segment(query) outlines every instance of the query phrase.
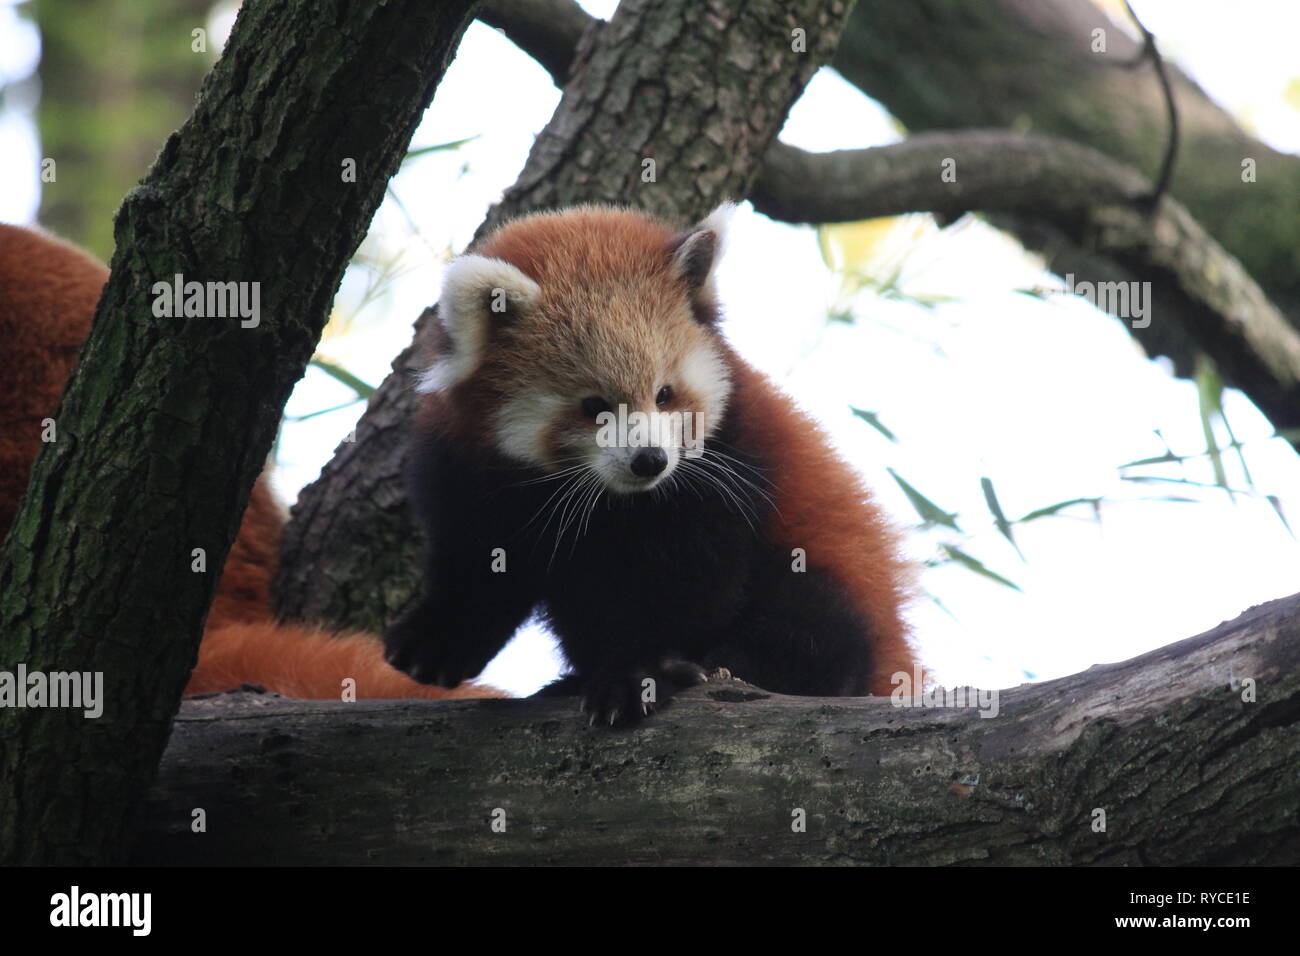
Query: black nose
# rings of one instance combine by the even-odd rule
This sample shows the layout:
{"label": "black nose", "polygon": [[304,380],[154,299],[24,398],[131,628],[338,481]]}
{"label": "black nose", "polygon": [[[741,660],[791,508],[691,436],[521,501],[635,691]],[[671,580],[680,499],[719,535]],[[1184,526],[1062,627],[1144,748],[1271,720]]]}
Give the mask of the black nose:
{"label": "black nose", "polygon": [[660,474],[666,467],[668,460],[666,452],[661,447],[650,447],[639,450],[633,458],[630,464],[631,471],[638,477],[647,478]]}

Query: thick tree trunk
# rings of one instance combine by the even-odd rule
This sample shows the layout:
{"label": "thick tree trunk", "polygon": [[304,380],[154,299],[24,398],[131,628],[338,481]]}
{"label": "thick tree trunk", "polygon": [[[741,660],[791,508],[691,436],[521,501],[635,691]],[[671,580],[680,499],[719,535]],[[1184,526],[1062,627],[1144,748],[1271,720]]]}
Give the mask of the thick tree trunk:
{"label": "thick tree trunk", "polygon": [[[116,224],[117,249],[90,336],[56,413],[57,440],[44,447],[0,559],[0,670],[103,672],[104,713],[97,721],[69,709],[0,707],[0,862],[78,863],[111,861],[120,850],[127,814],[153,775],[196,652],[204,617],[245,502],[271,444],[284,402],[312,352],[344,269],[365,231],[468,19],[469,2],[252,0],[244,5],[226,52],[205,83],[193,116],[165,147],[146,181],[126,198]],[[256,326],[238,318],[159,318],[153,285],[179,274],[193,281],[259,283],[260,315]],[[342,175],[345,160],[356,160],[355,182]],[[198,567],[194,549],[204,549],[206,566]]]}
{"label": "thick tree trunk", "polygon": [[[140,820],[135,862],[173,864],[538,864],[702,863],[1039,864],[1300,864],[1300,599],[1299,595],[1252,609],[1232,623],[1123,663],[1100,665],[1066,678],[1000,692],[996,717],[972,709],[896,709],[886,698],[826,699],[780,697],[725,679],[698,687],[634,731],[587,727],[572,700],[368,703],[308,703],[240,693],[187,702]],[[203,808],[206,832],[194,832],[194,808]],[[802,810],[807,832],[794,831]]]}
{"label": "thick tree trunk", "polygon": [[[702,216],[720,201],[744,197],[787,112],[817,68],[832,55],[848,8],[844,0],[723,0],[705,5],[691,0],[624,0],[607,27],[587,34],[559,108],[537,140],[522,173],[480,231],[519,213],[591,201],[633,205],[684,223]],[[277,601],[283,614],[338,626],[376,631],[383,628],[417,597],[421,574],[421,541],[404,507],[407,432],[414,406],[409,369],[418,363],[421,343],[418,331],[415,346],[400,355],[357,428],[355,442],[343,444],[317,481],[302,491],[285,536]],[[798,30],[806,41],[806,52],[793,51]],[[653,179],[647,182],[647,160],[653,160]],[[428,327],[430,313],[424,314],[416,329]]]}

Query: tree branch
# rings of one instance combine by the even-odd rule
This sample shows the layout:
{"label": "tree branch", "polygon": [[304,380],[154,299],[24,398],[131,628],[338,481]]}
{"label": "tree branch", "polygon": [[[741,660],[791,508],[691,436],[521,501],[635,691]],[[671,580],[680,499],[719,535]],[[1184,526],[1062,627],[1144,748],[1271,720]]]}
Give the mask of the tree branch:
{"label": "tree branch", "polygon": [[1133,9],[1129,0],[1124,0],[1126,11],[1143,36],[1143,50],[1139,62],[1151,61],[1159,81],[1165,103],[1169,129],[1165,151],[1153,190],[1146,202],[1152,209],[1166,192],[1171,181],[1179,147],[1179,131],[1178,112],[1172,86],[1164,60],[1158,48],[1155,36],[1142,22]]}
{"label": "tree branch", "polygon": [[[1155,177],[1166,153],[1166,103],[1159,77],[1128,69],[1142,47],[1088,0],[858,0],[831,64],[842,76],[885,107],[912,132],[974,128],[1005,128],[1060,136],[1089,146]],[[1290,251],[1300,247],[1300,156],[1279,152],[1252,136],[1175,65],[1166,63],[1166,74],[1178,105],[1180,156],[1168,190],[1247,271],[1296,326],[1300,328],[1300,275]],[[1096,30],[1104,30],[1105,50],[1094,52],[1092,37]],[[1249,158],[1259,174],[1247,182],[1241,172]]]}
{"label": "tree branch", "polygon": [[[317,703],[242,694],[186,702],[144,812],[134,862],[146,864],[619,864],[623,863],[1116,864],[1294,864],[1300,861],[1300,774],[1300,599],[1299,595],[1258,607],[1209,632],[1122,663],[1000,692],[997,715],[987,719],[970,709],[899,709],[883,698],[800,698],[775,696],[741,683],[715,680],[691,691],[635,731],[586,727],[573,700]],[[207,832],[192,832],[193,807],[206,810]],[[806,813],[807,833],[791,830],[798,809]]]}
{"label": "tree branch", "polygon": [[584,33],[593,26],[604,22],[587,14],[575,0],[491,0],[480,7],[477,17],[489,26],[502,31],[511,41],[548,71],[557,87],[563,88],[568,81],[575,54]]}
{"label": "tree branch", "polygon": [[[1182,205],[1168,196],[1152,215],[1144,204],[1153,187],[1141,173],[1092,149],[1053,137],[975,130],[917,135],[891,146],[813,154],[777,142],[771,148],[750,197],[756,209],[776,219],[794,222],[838,222],[926,210],[952,217],[974,209],[1027,214],[1052,222],[1083,248],[1114,261],[1151,285],[1153,322],[1175,313],[1195,340],[1281,431],[1300,429],[1300,336],[1240,265],[1200,227]],[[956,181],[944,182],[939,173],[949,161],[955,161]]]}

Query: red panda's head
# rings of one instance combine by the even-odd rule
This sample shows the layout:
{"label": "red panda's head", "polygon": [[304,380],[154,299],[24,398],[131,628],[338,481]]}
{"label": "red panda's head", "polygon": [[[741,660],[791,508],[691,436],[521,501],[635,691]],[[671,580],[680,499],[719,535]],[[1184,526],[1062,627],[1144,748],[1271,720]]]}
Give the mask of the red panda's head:
{"label": "red panda's head", "polygon": [[440,359],[421,376],[420,390],[438,393],[442,403],[509,459],[551,473],[570,468],[588,469],[612,492],[645,492],[668,478],[720,424],[731,390],[729,369],[718,330],[713,276],[732,208],[729,203],[681,234],[639,212],[607,207],[584,207],[529,216],[508,223],[448,267],[438,307],[443,334]]}

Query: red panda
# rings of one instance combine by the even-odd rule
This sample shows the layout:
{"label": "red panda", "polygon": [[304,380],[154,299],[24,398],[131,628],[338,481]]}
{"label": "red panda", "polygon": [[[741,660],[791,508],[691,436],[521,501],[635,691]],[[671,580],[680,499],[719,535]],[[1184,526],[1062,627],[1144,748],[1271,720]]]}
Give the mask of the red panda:
{"label": "red panda", "polygon": [[[540,612],[560,643],[571,672],[542,693],[579,692],[591,722],[634,722],[715,666],[774,692],[814,696],[888,695],[894,673],[913,674],[916,663],[903,617],[907,573],[894,534],[856,475],[832,450],[828,437],[777,388],[736,354],[721,335],[714,275],[731,207],[723,207],[685,233],[633,210],[588,206],[512,220],[448,267],[439,301],[436,357],[417,385],[425,394],[417,420],[409,499],[429,532],[426,598],[385,634],[388,661],[420,681],[451,687],[478,674],[531,613]],[[615,423],[637,422],[620,434]]]}
{"label": "red panda", "polygon": [[[207,620],[197,664],[185,689],[188,694],[226,690],[249,683],[295,698],[340,699],[344,677],[354,678],[358,698],[503,696],[492,688],[469,685],[450,690],[422,685],[386,665],[378,639],[369,635],[333,635],[321,629],[274,621],[270,592],[284,519],[263,475],[256,483],[226,563]],[[109,270],[86,252],[39,231],[0,223],[0,343],[4,344],[6,369],[0,394],[0,539],[7,534],[26,486],[31,465],[39,451],[45,419],[53,415],[65,382],[75,364],[79,347],[87,333]]]}

